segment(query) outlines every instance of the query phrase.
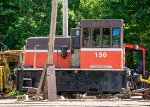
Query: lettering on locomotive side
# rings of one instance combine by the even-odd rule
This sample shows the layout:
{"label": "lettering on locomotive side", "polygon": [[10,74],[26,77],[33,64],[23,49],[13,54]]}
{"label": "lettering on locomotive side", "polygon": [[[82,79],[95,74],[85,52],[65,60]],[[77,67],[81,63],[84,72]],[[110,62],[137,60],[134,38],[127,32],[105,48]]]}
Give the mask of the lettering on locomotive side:
{"label": "lettering on locomotive side", "polygon": [[95,53],[94,53],[96,58],[107,58],[107,52],[97,52]]}

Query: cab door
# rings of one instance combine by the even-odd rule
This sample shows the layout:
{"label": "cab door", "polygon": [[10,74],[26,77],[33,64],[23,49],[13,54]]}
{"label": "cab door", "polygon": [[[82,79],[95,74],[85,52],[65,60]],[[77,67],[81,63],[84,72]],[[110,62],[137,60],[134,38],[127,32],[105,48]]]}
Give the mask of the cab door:
{"label": "cab door", "polygon": [[79,68],[80,66],[80,28],[72,28],[71,31],[71,67],[74,67]]}

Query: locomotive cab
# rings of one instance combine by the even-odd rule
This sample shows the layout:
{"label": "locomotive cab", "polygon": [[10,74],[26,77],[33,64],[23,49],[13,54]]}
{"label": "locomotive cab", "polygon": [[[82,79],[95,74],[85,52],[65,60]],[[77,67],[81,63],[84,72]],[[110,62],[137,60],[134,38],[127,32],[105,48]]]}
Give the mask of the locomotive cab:
{"label": "locomotive cab", "polygon": [[[81,68],[82,69],[123,69],[123,25],[123,20],[82,20],[79,27],[74,29],[71,29],[71,46],[72,52],[71,57],[72,55],[71,61],[71,65],[72,67],[77,66]],[[74,62],[74,60],[75,60],[79,63],[75,65],[73,62]]]}

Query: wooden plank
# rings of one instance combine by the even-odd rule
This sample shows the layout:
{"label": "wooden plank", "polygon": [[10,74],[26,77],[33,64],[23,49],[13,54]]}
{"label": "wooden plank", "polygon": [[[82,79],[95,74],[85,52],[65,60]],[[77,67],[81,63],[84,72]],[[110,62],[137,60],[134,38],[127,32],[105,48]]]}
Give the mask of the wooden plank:
{"label": "wooden plank", "polygon": [[131,92],[136,93],[141,93],[145,91],[149,90],[149,88],[144,89],[146,88],[142,88],[140,89],[134,90]]}
{"label": "wooden plank", "polygon": [[42,73],[38,87],[37,92],[35,96],[35,99],[38,100],[39,98],[40,92],[41,94],[41,89],[45,76],[47,66],[45,66]]}
{"label": "wooden plank", "polygon": [[0,55],[6,54],[10,55],[8,54],[13,55],[20,55],[18,54],[23,53],[23,50],[7,50],[5,51],[0,51]]}

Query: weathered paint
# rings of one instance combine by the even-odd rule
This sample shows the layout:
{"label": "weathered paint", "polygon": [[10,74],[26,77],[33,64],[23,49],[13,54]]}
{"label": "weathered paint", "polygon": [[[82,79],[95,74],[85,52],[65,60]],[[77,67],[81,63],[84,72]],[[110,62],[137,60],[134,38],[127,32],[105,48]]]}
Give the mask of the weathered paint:
{"label": "weathered paint", "polygon": [[119,50],[118,51],[114,50],[115,51],[111,50],[110,51],[106,50],[107,51],[102,50],[102,52],[100,49],[96,51],[88,50],[90,51],[85,50],[87,51],[82,50],[80,53],[80,67],[84,69],[87,68],[98,68],[105,69],[103,68],[114,69],[122,69],[123,67],[123,51]]}
{"label": "weathered paint", "polygon": [[[38,68],[42,68],[46,65],[47,61],[47,52],[25,52],[24,55],[24,61],[23,65],[25,66],[29,66],[34,67],[34,61],[35,63],[35,67]],[[61,56],[61,52],[54,52],[54,53],[53,57],[54,56],[53,60],[54,58],[53,62],[56,67],[61,68],[70,68],[70,52],[67,52],[67,54],[66,58],[64,58]]]}

